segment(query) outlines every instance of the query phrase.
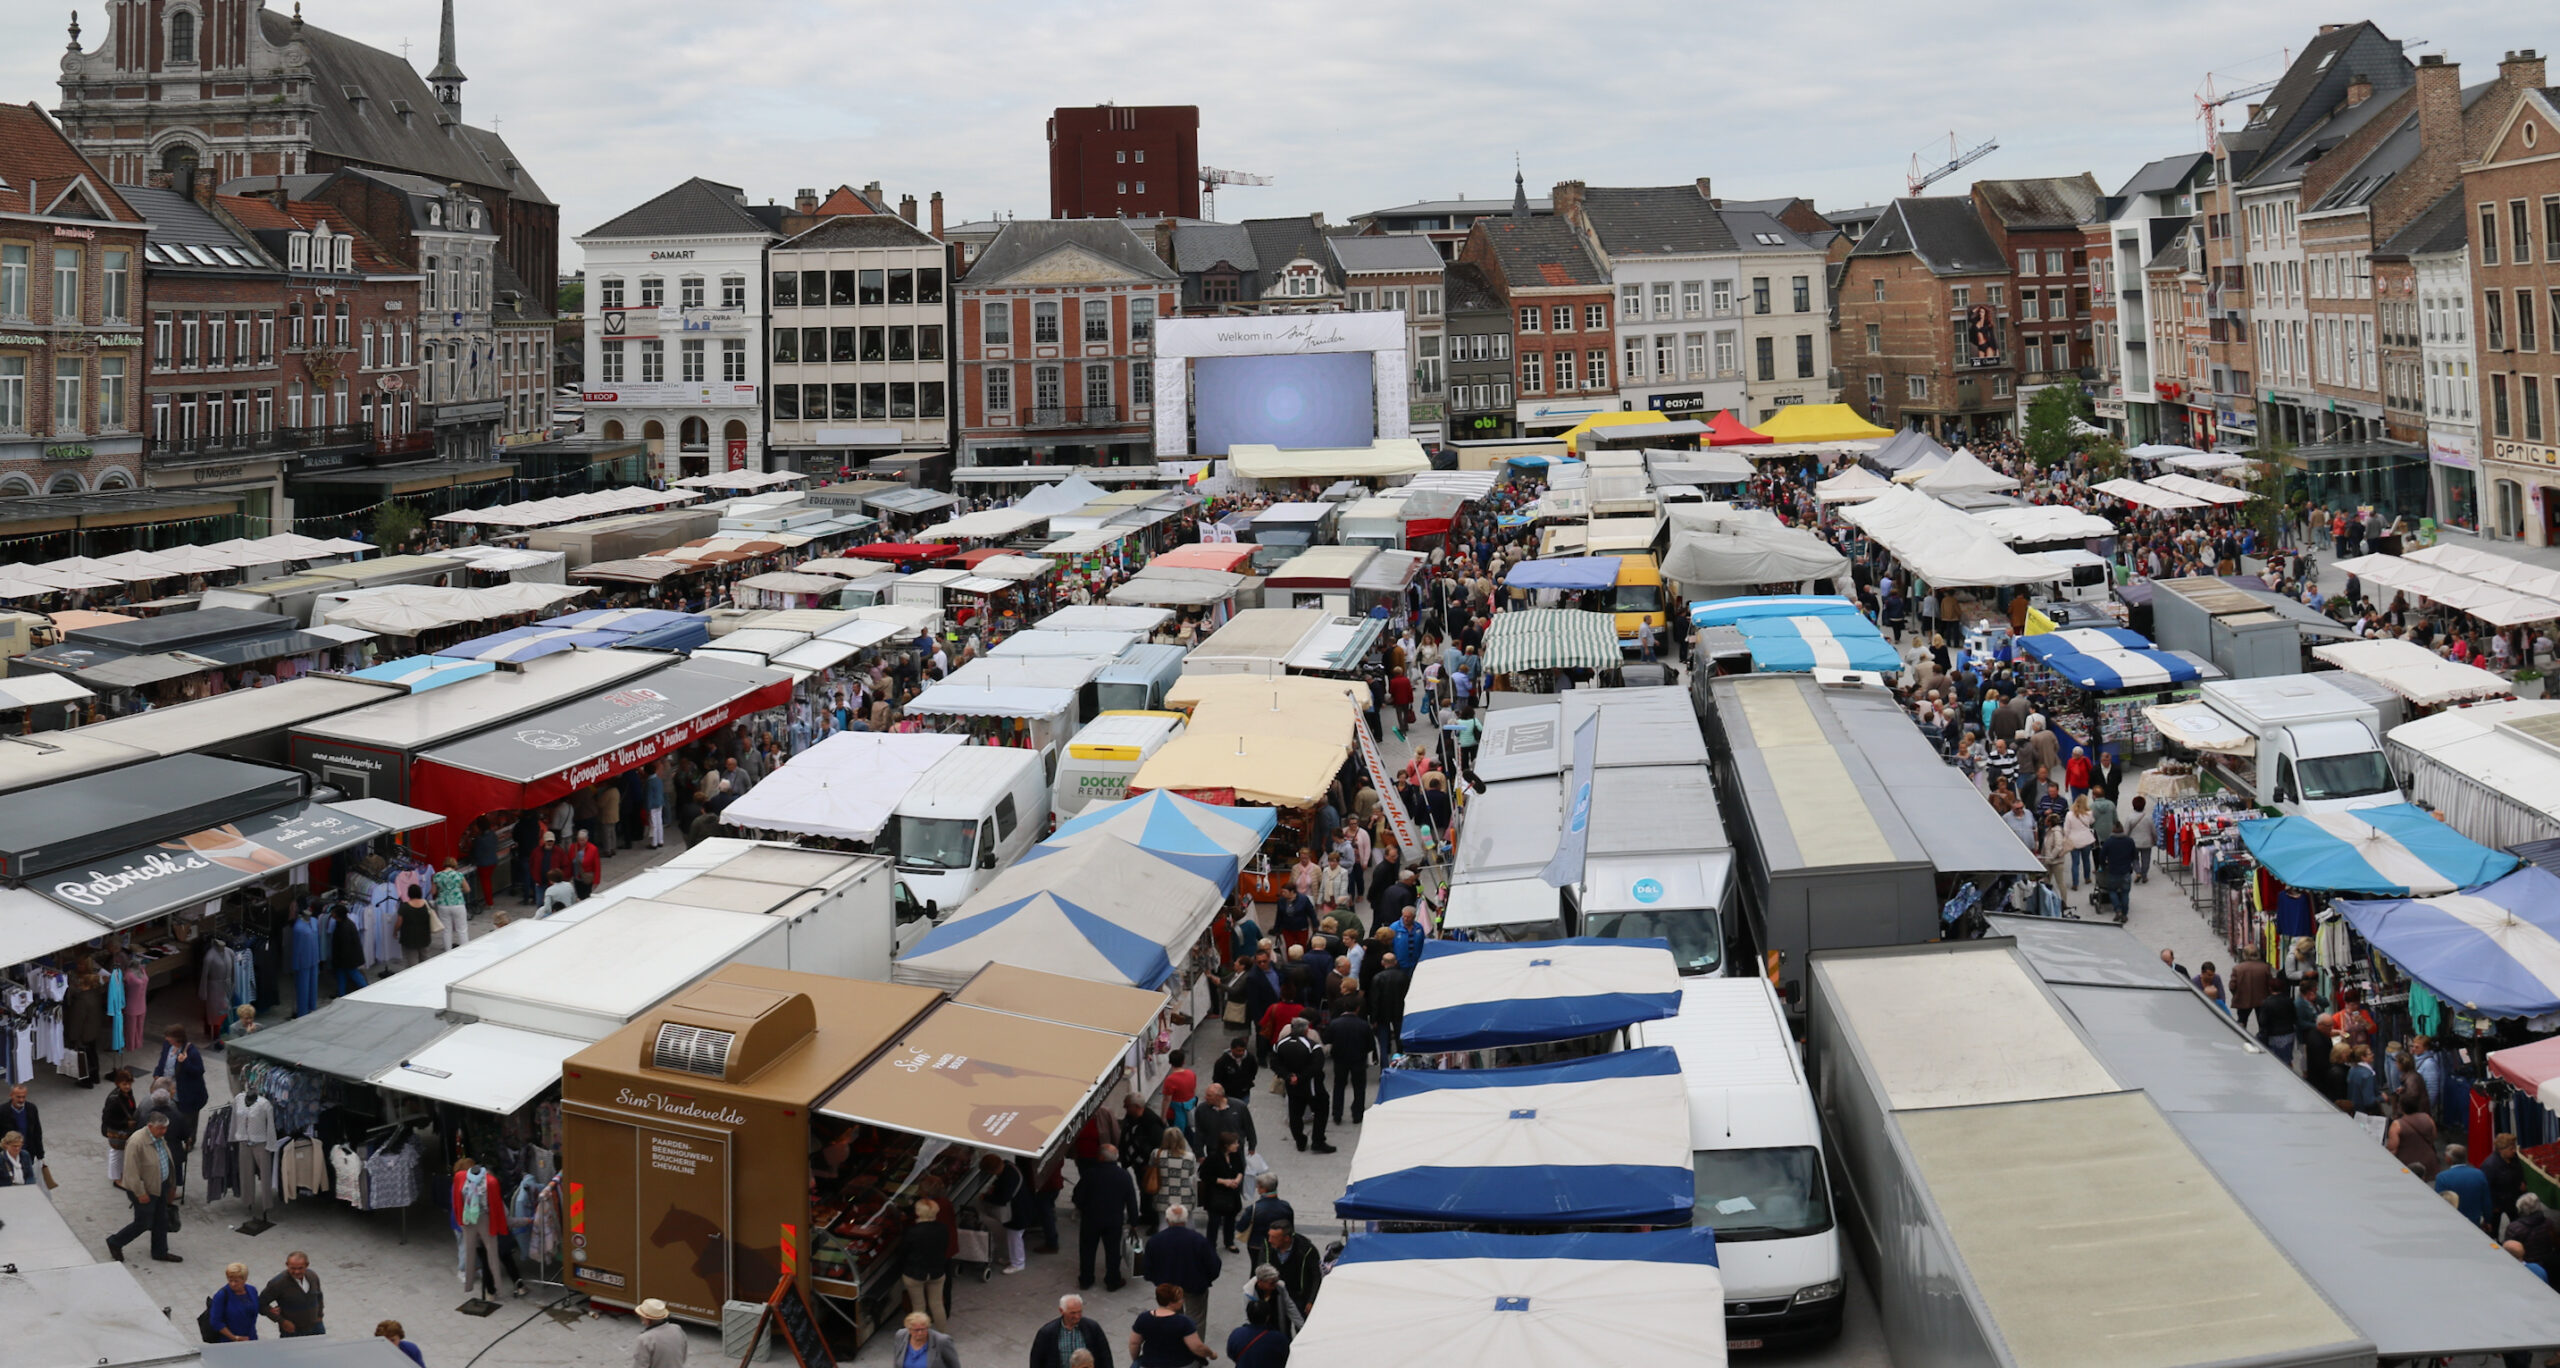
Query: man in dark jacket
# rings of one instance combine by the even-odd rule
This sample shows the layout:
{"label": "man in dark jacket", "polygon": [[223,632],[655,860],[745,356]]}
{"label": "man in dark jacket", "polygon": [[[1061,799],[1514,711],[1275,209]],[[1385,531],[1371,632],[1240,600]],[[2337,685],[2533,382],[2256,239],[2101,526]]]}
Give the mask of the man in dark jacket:
{"label": "man in dark jacket", "polygon": [[1124,1096],[1122,1115],[1119,1122],[1119,1138],[1124,1164],[1134,1175],[1152,1163],[1157,1150],[1161,1147],[1167,1124],[1161,1115],[1149,1109],[1142,1098],[1133,1093]]}
{"label": "man in dark jacket", "polygon": [[[1223,1084],[1212,1083],[1192,1115],[1197,1154],[1210,1155],[1218,1152],[1219,1136],[1232,1132],[1241,1137],[1248,1152],[1258,1150],[1258,1137],[1252,1116],[1241,1096],[1231,1093]],[[1247,1089],[1252,1075],[1247,1075]]]}
{"label": "man in dark jacket", "polygon": [[1180,1286],[1184,1293],[1184,1313],[1193,1319],[1205,1344],[1209,1335],[1209,1291],[1222,1270],[1219,1255],[1207,1236],[1189,1226],[1189,1209],[1179,1202],[1166,1207],[1164,1226],[1148,1239],[1144,1252],[1144,1275],[1150,1282]]}
{"label": "man in dark jacket", "polygon": [[1043,1325],[1032,1339],[1027,1368],[1068,1368],[1075,1347],[1092,1354],[1094,1368],[1113,1368],[1114,1361],[1109,1336],[1100,1324],[1086,1316],[1083,1298],[1071,1293],[1059,1299],[1061,1314]]}
{"label": "man in dark jacket", "polygon": [[1382,957],[1382,966],[1370,987],[1367,1000],[1367,1008],[1375,1030],[1378,1058],[1383,1061],[1395,1056],[1400,1039],[1400,1028],[1410,981],[1410,970],[1395,953],[1389,952]]}
{"label": "man in dark jacket", "polygon": [[1293,1220],[1283,1220],[1272,1223],[1263,1261],[1278,1271],[1281,1284],[1302,1311],[1312,1311],[1323,1277],[1318,1254],[1311,1242],[1295,1237]]}
{"label": "man in dark jacket", "polygon": [[369,986],[369,981],[362,968],[365,961],[364,939],[351,908],[345,902],[335,905],[329,933],[330,964],[336,975],[336,996],[343,997],[354,989]]}
{"label": "man in dark jacket", "polygon": [[1364,1116],[1370,1061],[1377,1042],[1373,1025],[1359,1014],[1356,1005],[1334,1015],[1321,1030],[1331,1058],[1332,1070],[1331,1106],[1333,1123],[1343,1124],[1346,1093],[1350,1102],[1351,1124],[1359,1124]]}
{"label": "man in dark jacket", "polygon": [[[1249,1026],[1262,1020],[1263,1014],[1281,1000],[1283,986],[1281,977],[1268,951],[1256,951],[1246,972],[1243,995],[1246,1006],[1246,1020]],[[1266,1055],[1267,1048],[1257,1031],[1254,1036],[1256,1055]]]}
{"label": "man in dark jacket", "polygon": [[1320,1153],[1335,1153],[1324,1137],[1327,1111],[1323,1094],[1324,1050],[1304,1017],[1291,1021],[1286,1036],[1272,1049],[1272,1065],[1287,1089],[1288,1126],[1298,1149]]}
{"label": "man in dark jacket", "polygon": [[1223,1088],[1229,1097],[1248,1097],[1260,1071],[1260,1065],[1253,1057],[1245,1039],[1240,1037],[1230,1042],[1229,1049],[1212,1063],[1211,1081]]}
{"label": "man in dark jacket", "polygon": [[23,1138],[25,1154],[41,1163],[45,1158],[42,1123],[38,1106],[29,1100],[26,1084],[16,1084],[9,1089],[7,1104],[0,1106],[0,1133],[16,1130]]}
{"label": "man in dark jacket", "polygon": [[1122,1243],[1127,1224],[1142,1215],[1138,1187],[1127,1169],[1120,1164],[1118,1147],[1104,1144],[1099,1153],[1099,1162],[1080,1164],[1080,1175],[1072,1200],[1079,1214],[1079,1289],[1093,1286],[1097,1246],[1105,1252],[1105,1290],[1117,1292],[1125,1283],[1122,1266]]}
{"label": "man in dark jacket", "polygon": [[1279,1178],[1276,1173],[1263,1173],[1255,1179],[1258,1197],[1248,1210],[1245,1225],[1244,1244],[1248,1259],[1257,1264],[1267,1263],[1269,1232],[1274,1224],[1294,1224],[1294,1210],[1291,1204],[1278,1196]]}

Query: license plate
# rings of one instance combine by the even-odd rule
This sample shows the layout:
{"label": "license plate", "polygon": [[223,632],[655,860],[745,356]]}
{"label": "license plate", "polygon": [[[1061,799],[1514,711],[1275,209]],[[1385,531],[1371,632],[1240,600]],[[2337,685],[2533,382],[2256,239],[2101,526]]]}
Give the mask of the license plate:
{"label": "license plate", "polygon": [[1763,1341],[1759,1339],[1728,1339],[1728,1351],[1739,1350],[1756,1350],[1763,1347]]}

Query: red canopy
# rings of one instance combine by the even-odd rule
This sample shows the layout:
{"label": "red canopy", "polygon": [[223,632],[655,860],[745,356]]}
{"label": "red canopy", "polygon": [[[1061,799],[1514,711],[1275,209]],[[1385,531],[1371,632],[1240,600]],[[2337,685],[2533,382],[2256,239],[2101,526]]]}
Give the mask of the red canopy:
{"label": "red canopy", "polygon": [[1732,410],[1719,410],[1708,421],[1707,444],[1713,446],[1769,444],[1773,439],[1751,429]]}
{"label": "red canopy", "polygon": [[910,561],[934,561],[957,555],[962,550],[958,545],[939,543],[873,543],[849,549],[841,554],[846,556],[884,561],[895,564]]}
{"label": "red canopy", "polygon": [[1231,572],[1253,555],[1254,545],[1245,543],[1194,543],[1171,548],[1152,557],[1149,564],[1175,568],[1197,568]]}

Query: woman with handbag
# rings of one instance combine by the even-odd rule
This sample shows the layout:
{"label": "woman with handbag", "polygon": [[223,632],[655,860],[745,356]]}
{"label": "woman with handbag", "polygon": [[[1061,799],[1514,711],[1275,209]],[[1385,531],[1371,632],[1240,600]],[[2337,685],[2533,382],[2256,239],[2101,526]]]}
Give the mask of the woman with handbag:
{"label": "woman with handbag", "polygon": [[1231,1129],[1216,1132],[1213,1149],[1198,1158],[1194,1177],[1202,1208],[1208,1215],[1208,1234],[1219,1241],[1224,1252],[1237,1253],[1236,1226],[1243,1204],[1246,1157],[1240,1132]]}
{"label": "woman with handbag", "polygon": [[1160,1147],[1156,1152],[1149,1170],[1151,1177],[1147,1196],[1160,1224],[1168,1207],[1179,1206],[1190,1209],[1198,1205],[1199,1161],[1192,1153],[1188,1141],[1180,1130],[1168,1127]]}
{"label": "woman with handbag", "polygon": [[112,1091],[102,1106],[101,1133],[108,1145],[108,1176],[111,1186],[119,1184],[122,1178],[125,1145],[140,1124],[138,1103],[132,1092],[133,1076],[129,1070],[119,1068],[110,1077]]}
{"label": "woman with handbag", "polygon": [[32,1155],[26,1152],[24,1136],[15,1130],[0,1136],[0,1187],[25,1185],[43,1191],[44,1187],[38,1164]]}

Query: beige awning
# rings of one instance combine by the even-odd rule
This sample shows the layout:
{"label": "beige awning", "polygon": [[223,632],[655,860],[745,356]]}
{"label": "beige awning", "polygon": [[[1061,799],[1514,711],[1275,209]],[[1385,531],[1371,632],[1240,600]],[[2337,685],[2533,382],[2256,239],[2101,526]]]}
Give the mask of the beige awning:
{"label": "beige awning", "polygon": [[1039,1157],[1077,1121],[1092,1097],[1120,1066],[1132,1036],[1047,1021],[1030,1030],[1020,1015],[950,1001],[925,1016],[816,1110],[836,1118],[1018,1155]]}

